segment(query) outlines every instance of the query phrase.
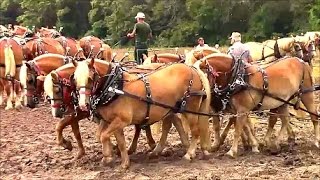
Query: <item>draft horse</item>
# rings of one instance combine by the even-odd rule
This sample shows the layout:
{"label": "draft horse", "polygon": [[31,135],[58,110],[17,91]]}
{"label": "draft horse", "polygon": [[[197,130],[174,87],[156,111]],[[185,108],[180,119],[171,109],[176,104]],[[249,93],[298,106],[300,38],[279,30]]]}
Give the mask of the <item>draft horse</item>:
{"label": "draft horse", "polygon": [[[186,118],[191,129],[192,138],[191,143],[184,158],[189,160],[195,157],[195,151],[199,135],[202,149],[204,154],[208,154],[208,150],[210,146],[208,126],[208,117],[184,112],[184,109],[198,112],[209,113],[210,103],[210,89],[208,81],[202,72],[184,64],[173,64],[142,77],[142,78],[137,75],[123,72],[118,64],[108,63],[105,70],[105,77],[97,78],[93,59],[90,63],[82,62],[75,63],[76,67],[74,78],[76,86],[79,91],[79,105],[81,109],[87,110],[89,103],[91,110],[107,122],[108,127],[102,129],[100,138],[104,157],[102,161],[109,164],[113,160],[111,150],[110,141],[110,137],[113,133],[116,138],[121,155],[122,160],[121,167],[125,169],[128,168],[130,163],[125,143],[125,138],[123,132],[123,128],[131,124],[151,124],[167,117],[170,113],[174,113],[171,108],[160,106],[155,106],[153,102],[159,102],[172,107],[178,106],[177,110],[181,112]],[[167,84],[164,88],[163,84]],[[205,94],[207,98],[203,98]],[[202,92],[205,88],[205,93]]]}
{"label": "draft horse", "polygon": [[13,101],[15,104],[15,108],[20,108],[21,106],[21,89],[19,79],[20,68],[22,64],[23,57],[23,53],[21,48],[19,44],[14,40],[11,38],[3,38],[1,39],[0,40],[0,82],[1,80],[0,87],[0,106],[3,102],[3,90],[6,90],[7,95],[7,99],[6,110],[14,108],[13,107]]}
{"label": "draft horse", "polygon": [[[238,115],[235,124],[235,130],[233,143],[231,149],[226,153],[234,158],[238,151],[238,140],[244,126],[248,126],[246,119],[249,112],[253,110],[267,110],[279,108],[279,113],[284,114],[283,118],[288,118],[289,114],[286,102],[295,97],[299,98],[310,113],[314,127],[315,137],[314,144],[319,148],[320,139],[319,124],[314,103],[314,95],[312,91],[313,88],[312,71],[308,64],[304,62],[300,59],[295,57],[290,57],[284,58],[263,69],[256,65],[248,66],[240,59],[235,59],[230,56],[222,54],[212,54],[200,60],[198,63],[201,68],[207,68],[211,69],[209,75],[215,95],[220,99],[220,103],[227,104],[231,112]],[[289,120],[287,119],[282,126],[279,135],[275,141],[278,144],[284,133],[288,128]],[[248,137],[253,146],[257,146],[257,140],[252,136]],[[219,135],[220,128],[215,128],[215,134]],[[221,126],[216,121],[214,127]],[[218,72],[219,76],[213,76],[217,74]]]}

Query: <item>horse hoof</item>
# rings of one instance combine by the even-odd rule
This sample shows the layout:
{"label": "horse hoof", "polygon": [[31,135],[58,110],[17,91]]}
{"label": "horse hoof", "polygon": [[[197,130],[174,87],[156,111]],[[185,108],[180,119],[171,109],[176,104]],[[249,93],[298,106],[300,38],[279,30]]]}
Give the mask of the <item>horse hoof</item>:
{"label": "horse hoof", "polygon": [[103,157],[102,162],[103,165],[107,166],[112,164],[113,160],[113,158],[111,157]]}
{"label": "horse hoof", "polygon": [[123,170],[127,170],[128,169],[130,165],[129,161],[125,161],[127,162],[121,163],[121,167]]}
{"label": "horse hoof", "polygon": [[229,150],[226,154],[228,156],[232,158],[236,158],[236,156],[237,152],[236,154],[233,150]]}
{"label": "horse hoof", "polygon": [[78,153],[77,156],[74,157],[74,160],[77,160],[81,158],[85,155],[85,151],[82,151]]}
{"label": "horse hoof", "polygon": [[154,150],[156,146],[156,144],[151,144],[150,147],[150,151]]}
{"label": "horse hoof", "polygon": [[214,144],[211,149],[211,152],[215,152],[219,150],[220,145],[218,144]]}
{"label": "horse hoof", "polygon": [[183,157],[183,159],[189,162],[191,162],[192,158],[191,157],[187,152]]}
{"label": "horse hoof", "polygon": [[259,149],[257,148],[259,147],[252,147],[252,152],[255,153],[260,153]]}
{"label": "horse hoof", "polygon": [[63,147],[68,150],[71,151],[72,151],[73,147],[71,142],[69,140],[65,140],[63,144]]}
{"label": "horse hoof", "polygon": [[20,104],[16,104],[15,107],[15,109],[21,109],[22,107],[22,105]]}
{"label": "horse hoof", "polygon": [[9,110],[13,109],[12,104],[11,106],[7,106],[6,105],[5,110]]}
{"label": "horse hoof", "polygon": [[153,151],[149,153],[148,154],[148,158],[153,159],[159,157],[159,153],[154,151]]}
{"label": "horse hoof", "polygon": [[208,160],[210,155],[212,154],[207,151],[203,151],[202,155],[200,159],[204,160]]}

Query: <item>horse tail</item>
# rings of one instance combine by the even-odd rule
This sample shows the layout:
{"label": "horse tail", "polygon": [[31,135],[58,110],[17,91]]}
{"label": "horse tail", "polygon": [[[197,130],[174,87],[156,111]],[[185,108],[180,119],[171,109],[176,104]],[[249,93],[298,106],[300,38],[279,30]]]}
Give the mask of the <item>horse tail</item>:
{"label": "horse tail", "polygon": [[14,57],[14,53],[12,49],[12,46],[10,45],[6,45],[5,49],[4,47],[5,61],[5,75],[8,76],[13,77],[15,76],[16,66],[15,60]]}
{"label": "horse tail", "polygon": [[[196,61],[194,65],[193,66],[196,70],[197,74],[198,74],[200,79],[202,83],[203,88],[206,94],[206,98],[203,98],[202,101],[200,109],[200,112],[207,113],[211,112],[210,111],[211,95],[211,90],[209,81],[207,77],[204,72],[200,69],[200,64],[203,62],[201,61]],[[199,124],[200,136],[200,140],[201,148],[204,150],[209,150],[211,146],[210,134],[209,129],[209,121],[208,116],[199,116]]]}

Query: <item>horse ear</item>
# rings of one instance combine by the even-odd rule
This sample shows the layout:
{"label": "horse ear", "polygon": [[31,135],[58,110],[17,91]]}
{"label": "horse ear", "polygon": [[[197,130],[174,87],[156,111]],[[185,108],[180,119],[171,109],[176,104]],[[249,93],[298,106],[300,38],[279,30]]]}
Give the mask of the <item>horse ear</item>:
{"label": "horse ear", "polygon": [[77,68],[78,63],[77,60],[73,59],[72,58],[72,62],[75,68],[76,66]]}
{"label": "horse ear", "polygon": [[51,75],[53,83],[58,83],[58,74],[56,72],[52,72]]}
{"label": "horse ear", "polygon": [[96,58],[92,57],[88,65],[89,65],[90,68],[93,68],[95,59]]}

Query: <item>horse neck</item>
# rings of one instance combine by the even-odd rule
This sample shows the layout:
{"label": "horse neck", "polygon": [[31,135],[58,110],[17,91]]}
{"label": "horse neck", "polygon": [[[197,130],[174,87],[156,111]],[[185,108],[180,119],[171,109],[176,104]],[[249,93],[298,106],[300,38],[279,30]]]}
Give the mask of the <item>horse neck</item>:
{"label": "horse neck", "polygon": [[232,58],[222,57],[216,57],[212,58],[208,58],[208,61],[211,66],[215,72],[219,73],[219,75],[220,76],[216,77],[216,83],[223,86],[227,84],[232,74],[233,68],[233,60]]}
{"label": "horse neck", "polygon": [[74,75],[75,68],[74,66],[70,66],[65,68],[57,70],[56,71],[60,78],[69,78],[73,73]]}
{"label": "horse neck", "polygon": [[293,47],[294,49],[294,40],[293,38],[291,39],[281,39],[277,40],[278,42],[278,44],[280,52],[281,54],[281,51],[285,51],[285,53],[292,52],[293,49],[294,51]]}
{"label": "horse neck", "polygon": [[110,63],[102,62],[95,61],[94,66],[94,67],[96,71],[99,75],[99,76],[103,76],[109,73],[110,73],[111,69],[111,65]]}
{"label": "horse neck", "polygon": [[43,73],[47,74],[51,72],[51,71],[56,69],[60,67],[64,64],[64,60],[63,58],[55,57],[44,57],[39,59],[33,60],[36,65]]}

